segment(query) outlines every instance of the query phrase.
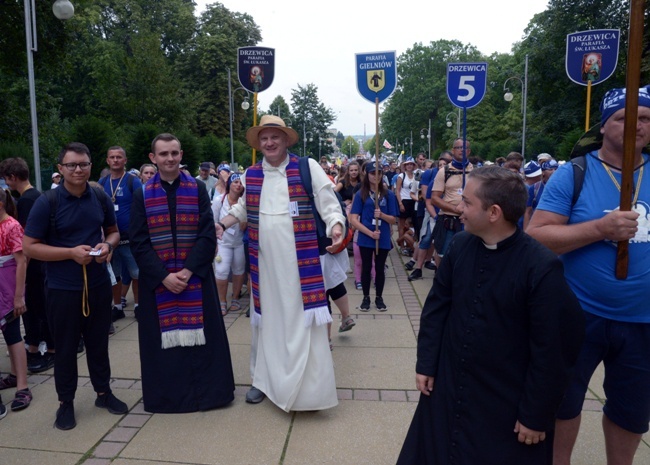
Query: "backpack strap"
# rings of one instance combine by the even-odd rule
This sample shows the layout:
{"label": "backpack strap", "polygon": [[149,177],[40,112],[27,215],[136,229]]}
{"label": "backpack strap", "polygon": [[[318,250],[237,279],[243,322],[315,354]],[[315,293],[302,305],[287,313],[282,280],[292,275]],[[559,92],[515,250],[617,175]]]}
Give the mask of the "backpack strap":
{"label": "backpack strap", "polygon": [[58,206],[58,201],[59,201],[57,189],[49,189],[42,194],[47,198],[50,208],[49,225],[48,236],[56,231],[56,214]]}
{"label": "backpack strap", "polygon": [[[50,189],[43,193],[48,201],[50,209],[48,234],[52,234],[56,232],[56,217],[59,201],[59,197],[57,189]],[[106,204],[108,197],[103,188],[95,186],[90,186],[101,206],[105,219],[108,212]]]}
{"label": "backpack strap", "polygon": [[571,206],[573,207],[576,203],[580,195],[582,189],[587,166],[586,156],[584,155],[571,159],[571,163],[573,166],[573,193]]}
{"label": "backpack strap", "polygon": [[309,166],[309,157],[299,157],[299,172],[302,183],[310,202],[317,228],[317,236],[322,237],[326,235],[325,225],[318,212],[315,205],[314,198],[311,174]]}

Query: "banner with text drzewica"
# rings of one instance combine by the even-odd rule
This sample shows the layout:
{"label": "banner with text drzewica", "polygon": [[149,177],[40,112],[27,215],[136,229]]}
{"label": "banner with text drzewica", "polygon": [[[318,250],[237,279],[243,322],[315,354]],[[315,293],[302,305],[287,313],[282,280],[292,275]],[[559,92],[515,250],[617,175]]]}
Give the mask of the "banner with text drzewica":
{"label": "banner with text drzewica", "polygon": [[274,76],[275,54],[275,49],[264,47],[252,47],[242,47],[238,48],[238,76],[240,83],[243,87],[251,92],[261,92],[269,88],[273,81]]}
{"label": "banner with text drzewica", "polygon": [[479,104],[485,96],[487,84],[487,72],[488,64],[484,62],[476,63],[448,63],[447,68],[447,95],[452,104],[460,108],[472,108]]}
{"label": "banner with text drzewica", "polygon": [[586,86],[590,81],[592,86],[598,84],[609,78],[615,71],[618,59],[620,33],[620,29],[605,29],[576,32],[567,35],[566,44],[566,60],[565,64],[568,77],[577,84]]}
{"label": "banner with text drzewica", "polygon": [[393,93],[396,87],[397,78],[396,61],[396,51],[387,51],[385,52],[377,52],[356,54],[357,88],[361,95],[372,103],[385,101]]}

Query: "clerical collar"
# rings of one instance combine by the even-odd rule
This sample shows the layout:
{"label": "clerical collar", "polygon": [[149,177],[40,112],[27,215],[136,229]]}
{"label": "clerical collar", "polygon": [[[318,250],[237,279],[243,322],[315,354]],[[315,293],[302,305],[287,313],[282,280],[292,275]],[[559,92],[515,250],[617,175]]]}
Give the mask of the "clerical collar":
{"label": "clerical collar", "polygon": [[497,250],[498,246],[498,244],[489,245],[483,242],[483,244],[487,249],[492,250]]}

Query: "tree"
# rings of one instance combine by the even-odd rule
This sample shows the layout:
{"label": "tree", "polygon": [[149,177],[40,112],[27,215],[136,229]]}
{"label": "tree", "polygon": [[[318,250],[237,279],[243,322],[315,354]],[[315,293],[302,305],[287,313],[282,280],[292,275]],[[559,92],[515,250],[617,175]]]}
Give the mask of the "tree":
{"label": "tree", "polygon": [[324,136],[328,128],[335,119],[335,114],[332,109],[321,103],[318,97],[318,88],[313,84],[308,84],[303,88],[299,83],[296,89],[292,89],[292,95],[291,99],[293,112],[292,117],[292,127],[298,132],[301,137],[301,142],[306,135],[307,141],[307,154],[313,154],[318,153],[319,136]]}
{"label": "tree", "polygon": [[[185,81],[183,91],[192,97],[196,110],[196,128],[201,136],[211,132],[220,137],[229,136],[229,116],[228,69],[231,70],[231,88],[236,89],[240,86],[236,75],[237,63],[237,47],[254,45],[261,40],[261,32],[250,15],[232,12],[219,3],[213,3],[199,17],[197,34],[186,54],[179,58],[177,70]],[[235,126],[239,125],[244,116],[244,112],[239,105],[233,105]]]}
{"label": "tree", "polygon": [[398,80],[396,91],[384,106],[381,118],[381,135],[390,141],[402,140],[407,137],[411,138],[411,132],[419,132],[420,128],[427,127],[430,118],[432,122],[432,148],[443,142],[441,135],[445,127],[444,115],[454,109],[446,94],[446,69],[448,62],[480,61],[481,55],[475,47],[463,44],[458,41],[440,40],[430,43],[427,47],[418,42],[397,58]]}
{"label": "tree", "polygon": [[[558,148],[565,134],[577,128],[584,128],[586,101],[586,91],[584,87],[572,83],[566,75],[564,62],[567,34],[583,30],[610,28],[621,28],[620,51],[617,69],[612,77],[605,82],[592,88],[591,121],[596,122],[599,115],[598,104],[607,90],[613,87],[625,87],[625,79],[627,44],[627,30],[625,26],[629,21],[629,1],[611,2],[604,0],[551,0],[546,11],[535,15],[525,32],[526,36],[515,52],[515,57],[520,61],[524,54],[529,54],[529,75],[533,85],[529,85],[529,107],[533,113],[532,125],[539,134],[549,134],[554,136],[554,150]],[[648,15],[646,15],[644,62],[648,62]],[[650,75],[646,66],[640,82],[649,82]],[[561,156],[569,155],[561,152]]]}
{"label": "tree", "polygon": [[269,107],[268,114],[273,114],[280,117],[284,119],[286,118],[290,119],[291,111],[289,106],[283,96],[279,95],[274,99]]}
{"label": "tree", "polygon": [[340,148],[341,152],[346,154],[349,158],[353,158],[356,154],[360,153],[360,147],[357,141],[351,136],[347,136],[344,140]]}

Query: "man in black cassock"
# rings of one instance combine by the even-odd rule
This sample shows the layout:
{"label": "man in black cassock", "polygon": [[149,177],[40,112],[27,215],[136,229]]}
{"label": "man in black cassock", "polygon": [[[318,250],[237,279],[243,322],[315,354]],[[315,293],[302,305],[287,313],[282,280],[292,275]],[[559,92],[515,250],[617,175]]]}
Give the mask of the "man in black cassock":
{"label": "man in black cassock", "polygon": [[[220,309],[212,263],[216,248],[216,236],[209,198],[205,185],[179,171],[182,154],[179,140],[171,134],[161,134],[154,139],[150,159],[158,168],[158,173],[141,189],[134,192],[129,232],[131,248],[140,270],[139,338],[144,407],[146,411],[156,413],[179,413],[208,410],[226,405],[234,399],[234,379],[227,336]],[[159,218],[168,217],[170,235],[153,226],[150,200],[152,190],[159,193]],[[165,253],[160,252],[158,239],[170,241]],[[168,260],[169,255],[176,255],[178,259],[172,266]],[[193,305],[194,313],[183,313],[184,308]],[[184,213],[186,208],[194,208],[195,215]],[[190,198],[198,195],[198,201]]]}
{"label": "man in black cassock", "polygon": [[564,280],[562,264],[552,252],[519,230],[516,225],[526,207],[527,191],[520,176],[496,165],[476,169],[469,174],[458,209],[465,231],[456,235],[436,274],[434,284],[424,305],[419,334],[415,384],[422,394],[398,461],[398,465],[445,465],[449,464],[484,465],[532,465],[552,463],[552,432],[556,411],[562,398],[584,337],[584,321],[578,301]]}

